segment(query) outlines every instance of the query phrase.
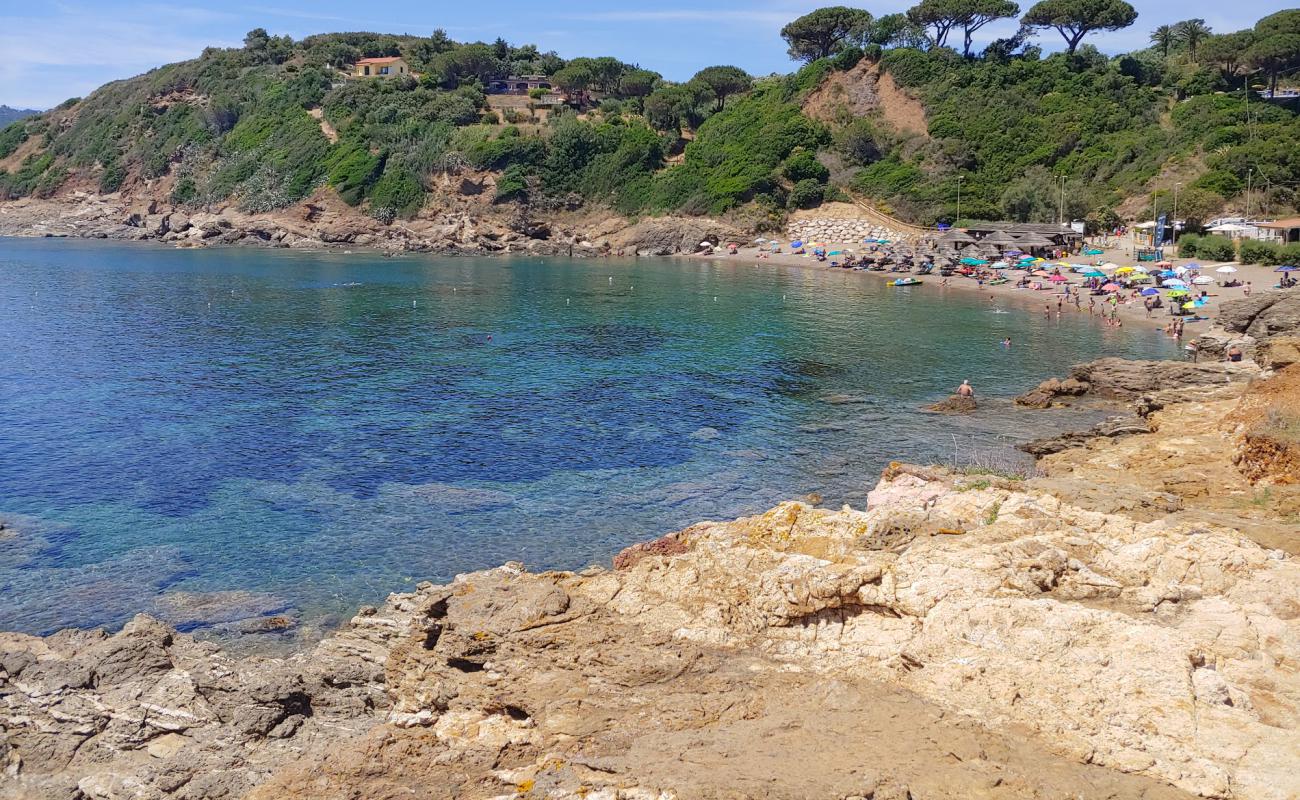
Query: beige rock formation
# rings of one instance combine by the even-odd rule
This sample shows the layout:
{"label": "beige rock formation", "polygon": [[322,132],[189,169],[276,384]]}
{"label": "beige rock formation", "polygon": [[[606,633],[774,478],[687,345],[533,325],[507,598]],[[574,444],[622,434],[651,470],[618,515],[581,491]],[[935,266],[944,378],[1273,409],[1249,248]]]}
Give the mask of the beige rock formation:
{"label": "beige rock formation", "polygon": [[642,798],[1058,798],[1295,798],[1300,794],[1300,565],[1294,554],[1300,533],[1280,483],[1263,496],[1235,462],[1253,422],[1287,406],[1298,376],[1287,372],[1246,389],[1245,401],[1215,396],[1150,412],[1150,432],[1097,439],[1047,457],[1033,480],[891,464],[862,510],[827,510],[793,502],[744,520],[704,523],[621,553],[615,570],[531,574],[515,563],[390,597],[382,609],[368,608],[312,651],[285,659],[235,658],[142,616],[117,633],[65,631],[46,638],[0,634],[0,797],[43,798]]}

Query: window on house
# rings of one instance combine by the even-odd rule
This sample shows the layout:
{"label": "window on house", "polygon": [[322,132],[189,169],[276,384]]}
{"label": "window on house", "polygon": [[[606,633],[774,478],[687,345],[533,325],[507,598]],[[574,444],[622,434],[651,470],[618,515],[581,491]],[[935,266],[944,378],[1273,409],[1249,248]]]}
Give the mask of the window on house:
{"label": "window on house", "polygon": [[389,67],[385,66],[380,68],[379,74],[384,75],[388,75],[390,71]]}
{"label": "window on house", "polygon": [[370,67],[368,66],[364,66],[364,70],[363,74],[367,76],[371,75]]}

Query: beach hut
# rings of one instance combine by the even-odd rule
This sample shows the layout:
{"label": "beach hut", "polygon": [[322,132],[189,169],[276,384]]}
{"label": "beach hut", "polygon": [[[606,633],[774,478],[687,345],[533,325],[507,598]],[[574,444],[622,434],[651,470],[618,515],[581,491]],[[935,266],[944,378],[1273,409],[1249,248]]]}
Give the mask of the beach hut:
{"label": "beach hut", "polygon": [[1025,248],[1038,249],[1056,247],[1055,243],[1040,234],[1031,232],[1022,234],[1017,238],[1017,243],[1020,247]]}
{"label": "beach hut", "polygon": [[1017,239],[1005,231],[1001,230],[996,230],[981,239],[980,243],[984,245],[992,245],[1001,248],[1013,247],[1021,244]]}
{"label": "beach hut", "polygon": [[954,228],[945,232],[937,241],[941,243],[951,245],[955,248],[959,248],[964,245],[972,244],[976,241],[973,237],[966,233]]}

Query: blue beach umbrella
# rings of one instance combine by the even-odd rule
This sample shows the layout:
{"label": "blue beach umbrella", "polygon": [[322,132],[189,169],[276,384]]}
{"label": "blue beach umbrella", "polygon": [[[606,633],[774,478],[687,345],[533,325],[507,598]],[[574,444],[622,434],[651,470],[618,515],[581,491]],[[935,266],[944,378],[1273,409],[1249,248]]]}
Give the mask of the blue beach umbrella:
{"label": "blue beach umbrella", "polygon": [[797,240],[793,242],[789,245],[793,248],[799,248],[804,246],[802,240]]}
{"label": "blue beach umbrella", "polygon": [[1142,289],[1141,295],[1146,296],[1154,296],[1159,294],[1158,290],[1152,287]]}
{"label": "blue beach umbrella", "polygon": [[1300,266],[1292,265],[1283,265],[1275,270],[1275,272],[1289,272],[1300,271]]}

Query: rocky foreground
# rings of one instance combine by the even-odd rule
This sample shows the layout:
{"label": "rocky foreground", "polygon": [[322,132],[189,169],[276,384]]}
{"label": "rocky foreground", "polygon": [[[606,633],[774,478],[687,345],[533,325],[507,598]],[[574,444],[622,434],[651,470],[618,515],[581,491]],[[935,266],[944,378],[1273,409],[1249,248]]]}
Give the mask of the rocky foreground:
{"label": "rocky foreground", "polygon": [[1211,383],[1182,403],[1145,394],[1136,404],[1144,424],[1123,435],[1087,437],[1042,459],[1036,478],[892,464],[861,511],[787,503],[755,518],[705,523],[622,552],[611,569],[533,574],[513,564],[391,596],[382,608],[368,608],[311,651],[287,659],[235,658],[142,615],[117,633],[66,631],[45,638],[0,633],[0,797],[49,798],[869,798],[1295,798],[1300,794],[1300,465],[1300,366],[1262,375],[1222,366],[1205,370]]}

